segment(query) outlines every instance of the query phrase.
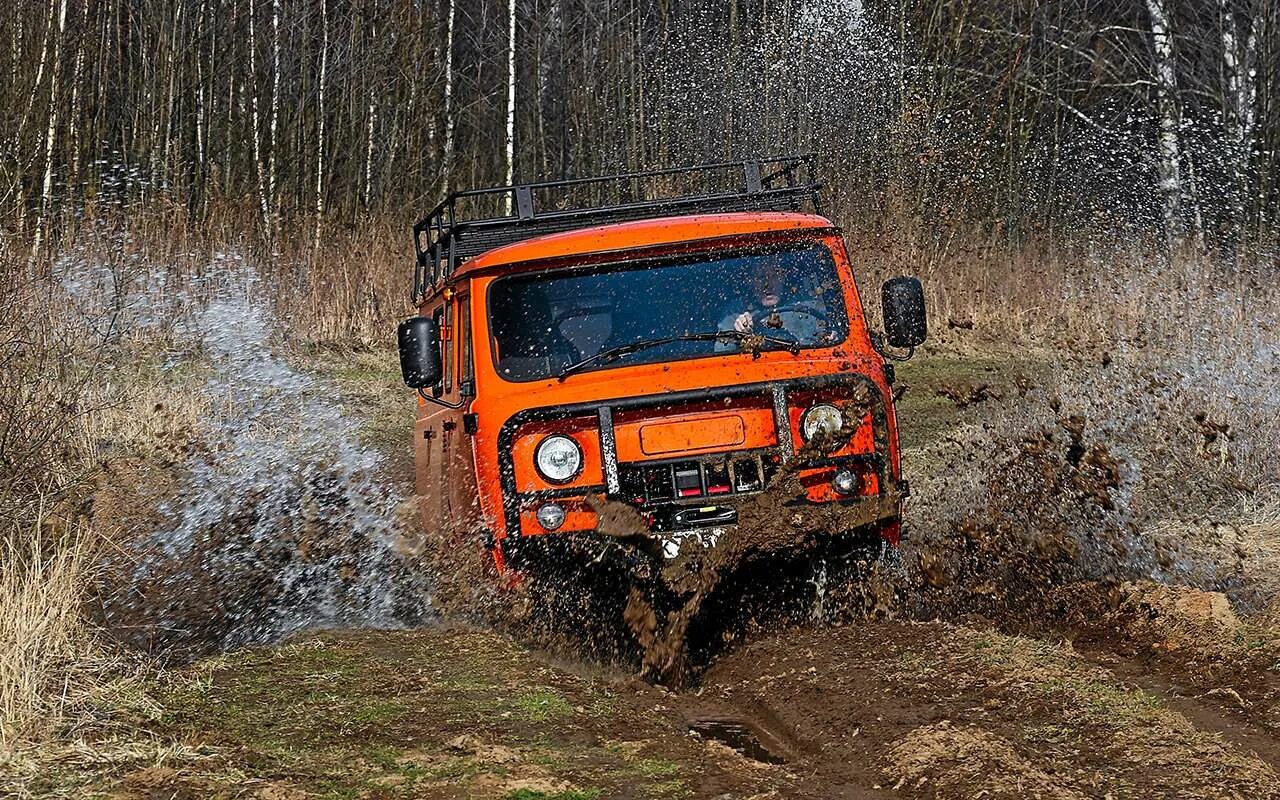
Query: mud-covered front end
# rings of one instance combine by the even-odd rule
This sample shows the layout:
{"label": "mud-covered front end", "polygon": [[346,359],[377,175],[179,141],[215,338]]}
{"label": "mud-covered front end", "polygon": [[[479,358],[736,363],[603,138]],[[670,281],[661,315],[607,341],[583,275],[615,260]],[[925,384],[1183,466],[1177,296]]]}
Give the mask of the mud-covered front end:
{"label": "mud-covered front end", "polygon": [[[646,579],[672,574],[672,564],[709,559],[727,563],[765,552],[776,558],[799,557],[877,543],[896,546],[907,485],[901,480],[888,386],[863,373],[849,372],[529,409],[514,415],[502,428],[498,442],[505,535],[493,542],[500,564],[524,572],[564,571],[589,565]],[[551,485],[538,468],[539,451],[553,436],[572,441],[550,446],[578,447],[582,464],[562,486]]]}

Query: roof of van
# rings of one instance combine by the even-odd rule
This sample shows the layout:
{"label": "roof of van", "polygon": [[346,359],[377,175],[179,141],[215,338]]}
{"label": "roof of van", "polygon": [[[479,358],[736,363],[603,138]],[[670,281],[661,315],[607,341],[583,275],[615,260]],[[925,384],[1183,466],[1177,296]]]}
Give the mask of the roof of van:
{"label": "roof of van", "polygon": [[797,231],[835,228],[830,220],[815,214],[791,212],[735,212],[664,217],[597,226],[540,236],[490,250],[463,263],[454,273],[455,279],[500,266],[539,260],[637,249],[691,241],[782,231]]}

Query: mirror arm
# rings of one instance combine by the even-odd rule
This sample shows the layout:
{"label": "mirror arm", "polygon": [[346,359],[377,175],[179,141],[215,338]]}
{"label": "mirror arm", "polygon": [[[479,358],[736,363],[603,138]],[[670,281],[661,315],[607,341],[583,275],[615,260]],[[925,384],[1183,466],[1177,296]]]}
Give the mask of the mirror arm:
{"label": "mirror arm", "polygon": [[451,403],[427,394],[425,389],[418,389],[417,392],[419,396],[425,400],[448,409],[456,410],[462,408],[466,403],[465,398],[456,403]]}
{"label": "mirror arm", "polygon": [[871,332],[871,338],[873,349],[885,359],[894,361],[903,362],[910,360],[914,354],[915,347],[909,347],[905,355],[896,354],[886,349],[884,341],[884,335],[878,332]]}

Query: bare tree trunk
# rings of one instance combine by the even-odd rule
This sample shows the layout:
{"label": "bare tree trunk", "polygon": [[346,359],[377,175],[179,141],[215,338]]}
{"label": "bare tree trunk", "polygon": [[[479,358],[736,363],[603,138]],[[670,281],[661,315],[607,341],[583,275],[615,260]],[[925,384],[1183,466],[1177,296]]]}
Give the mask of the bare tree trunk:
{"label": "bare tree trunk", "polygon": [[248,77],[251,109],[252,143],[252,155],[258,179],[259,209],[264,229],[269,228],[270,210],[266,173],[261,151],[260,124],[260,106],[257,82],[255,8],[256,0],[248,0],[248,7],[250,66],[250,73]]}
{"label": "bare tree trunk", "polygon": [[324,213],[324,180],[326,117],[325,95],[329,40],[329,22],[327,0],[320,0],[321,8],[322,34],[321,57],[320,61],[317,112],[318,125],[317,138],[315,188],[315,216],[313,236],[313,252],[319,249],[322,221]]}
{"label": "bare tree trunk", "polygon": [[[508,51],[507,74],[507,103],[505,145],[505,185],[511,185],[514,181],[514,141],[516,86],[516,0],[508,0]],[[505,213],[510,214],[512,198],[508,193],[504,201]]]}
{"label": "bare tree trunk", "polygon": [[45,137],[44,158],[45,164],[42,188],[40,214],[37,223],[29,270],[33,270],[36,262],[40,256],[43,243],[43,232],[51,223],[53,199],[54,155],[59,122],[60,100],[59,96],[61,48],[66,27],[66,0],[58,0],[57,23],[57,33],[53,40],[49,100],[49,119]]}
{"label": "bare tree trunk", "polygon": [[272,64],[273,74],[271,115],[269,125],[269,144],[267,190],[267,200],[270,213],[265,221],[269,227],[270,235],[274,237],[277,226],[278,205],[276,188],[277,176],[277,137],[280,101],[280,50],[279,27],[281,4],[280,0],[273,0],[272,31]]}
{"label": "bare tree trunk", "polygon": [[206,86],[206,77],[204,65],[205,30],[208,0],[201,0],[197,24],[195,65],[197,85],[195,95],[196,109],[195,132],[197,164],[197,173],[194,181],[196,196],[194,200],[198,208],[204,206],[207,171],[206,117],[207,113],[205,95],[206,88],[210,89],[209,96],[212,100],[212,88]]}
{"label": "bare tree trunk", "polygon": [[163,129],[161,157],[162,171],[161,185],[167,194],[174,189],[172,178],[173,167],[175,160],[170,151],[174,141],[173,130],[173,121],[175,114],[175,95],[177,83],[176,59],[181,31],[183,5],[175,2],[173,16],[167,46],[168,50],[165,69],[167,82],[163,113],[157,115],[156,130]]}
{"label": "bare tree trunk", "polygon": [[80,173],[81,158],[83,153],[81,115],[82,93],[86,42],[88,30],[88,19],[89,3],[85,2],[82,6],[78,33],[74,66],[71,84],[72,93],[70,107],[69,119],[71,136],[69,164],[71,168],[70,182],[74,185],[79,185],[83,179]]}
{"label": "bare tree trunk", "polygon": [[[366,79],[366,90],[367,100],[365,137],[366,141],[362,179],[361,206],[367,213],[371,207],[374,140],[377,112],[375,89],[373,82]],[[377,41],[377,27],[375,22],[371,29],[371,41]]]}
{"label": "bare tree trunk", "polygon": [[1151,23],[1156,81],[1159,131],[1157,148],[1159,187],[1163,203],[1163,220],[1166,237],[1171,250],[1180,242],[1184,234],[1183,211],[1184,188],[1181,173],[1181,158],[1179,134],[1179,114],[1172,32],[1164,0],[1146,0]]}
{"label": "bare tree trunk", "polygon": [[[25,132],[50,59],[50,49],[53,43],[53,30],[55,22],[57,7],[54,0],[50,0],[49,11],[46,21],[40,49],[40,58],[34,82],[28,95],[26,105],[12,143],[12,157],[15,162],[32,166],[38,156],[33,152],[29,161],[25,152]],[[25,183],[20,176],[14,181],[19,221],[26,222],[27,201]],[[36,244],[38,249],[41,221],[36,219]],[[17,66],[21,60],[20,55],[15,54],[15,78],[14,85],[18,85],[16,78]]]}
{"label": "bare tree trunk", "polygon": [[453,61],[456,6],[457,0],[448,0],[444,57],[445,69],[443,92],[444,142],[440,168],[441,198],[447,197],[451,189],[455,142],[455,119],[453,99],[454,87],[454,72]]}
{"label": "bare tree trunk", "polygon": [[1234,250],[1238,248],[1244,237],[1249,191],[1249,169],[1254,147],[1253,119],[1256,89],[1255,61],[1258,19],[1255,15],[1249,22],[1249,28],[1242,43],[1239,33],[1239,19],[1232,0],[1219,0],[1222,30],[1224,91],[1223,96],[1224,118],[1232,148],[1231,158],[1232,184],[1230,191],[1231,216],[1229,238],[1229,245]]}

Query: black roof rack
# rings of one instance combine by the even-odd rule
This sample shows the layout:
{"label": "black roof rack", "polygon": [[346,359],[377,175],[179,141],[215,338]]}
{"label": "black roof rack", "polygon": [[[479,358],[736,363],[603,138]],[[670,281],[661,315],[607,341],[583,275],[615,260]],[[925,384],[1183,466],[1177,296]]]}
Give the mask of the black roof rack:
{"label": "black roof rack", "polygon": [[413,228],[417,259],[412,297],[416,301],[449,275],[461,262],[494,248],[538,236],[604,224],[674,215],[747,211],[797,211],[809,204],[815,213],[821,213],[820,183],[810,181],[809,155],[794,155],[567,180],[453,192]]}

